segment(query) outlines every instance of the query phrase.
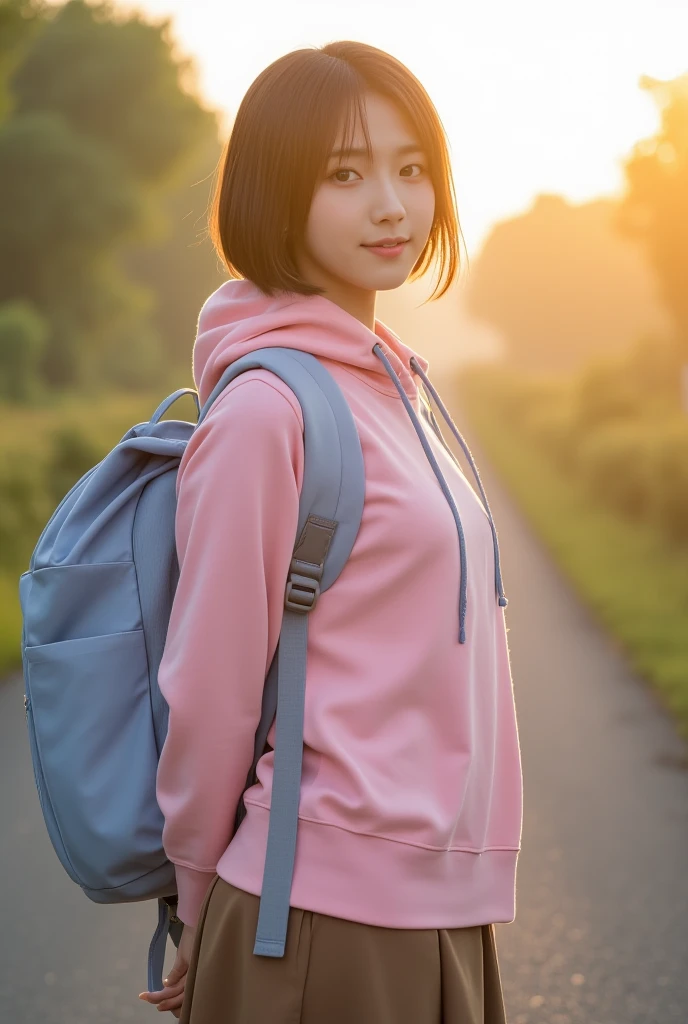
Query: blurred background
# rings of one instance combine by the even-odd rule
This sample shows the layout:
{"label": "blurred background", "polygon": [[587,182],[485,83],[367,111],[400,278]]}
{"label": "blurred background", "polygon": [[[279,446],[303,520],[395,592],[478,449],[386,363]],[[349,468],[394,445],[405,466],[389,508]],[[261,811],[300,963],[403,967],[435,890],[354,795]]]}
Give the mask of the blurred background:
{"label": "blurred background", "polygon": [[[446,2],[407,0],[349,0],[344,6],[312,0],[234,5],[208,0],[142,0],[138,4],[0,0],[0,674],[9,681],[21,667],[18,584],[40,532],[62,496],[133,424],[148,419],[163,398],[178,387],[192,387],[191,354],[199,307],[226,276],[205,232],[212,177],[240,99],[263,67],[290,50],[339,38],[361,39],[391,52],[415,72],[435,102],[450,142],[466,254],[460,277],[441,300],[427,303],[435,277],[378,296],[377,315],[430,361],[430,372],[491,482],[504,517],[517,516],[527,535],[503,517],[507,548],[506,593],[527,594],[527,578],[541,553],[577,602],[548,601],[571,624],[582,608],[669,725],[664,737],[688,738],[688,5],[685,0]],[[688,996],[664,1002],[662,1011],[572,1011],[531,992],[518,1002],[514,966],[512,1003],[518,1024],[688,1020]],[[518,606],[508,611],[517,685],[532,666],[517,645]],[[685,792],[685,747],[679,746],[671,763]],[[543,637],[543,617],[523,628],[531,647]],[[174,416],[196,420],[189,396],[176,403]],[[140,1015],[103,1010],[88,1021]],[[527,694],[522,693],[522,740],[528,733]],[[580,653],[587,635],[569,641]],[[688,821],[683,801],[674,818]]]}
{"label": "blurred background", "polygon": [[[533,502],[541,531],[567,547],[570,524],[557,505],[559,472],[581,501],[609,511],[613,523],[664,539],[671,564],[688,544],[688,106],[688,6],[666,0],[636,3],[491,5],[436,3],[435,16],[418,32],[416,4],[353,0],[344,9],[305,0],[285,8],[260,3],[241,10],[209,0],[146,0],[137,4],[3,0],[0,4],[0,521],[0,672],[18,665],[18,577],[51,510],[71,486],[133,423],[149,417],[162,397],[178,387],[192,386],[191,353],[199,307],[226,276],[205,232],[211,181],[237,106],[250,83],[268,63],[291,49],[336,38],[360,38],[393,52],[420,78],[438,108],[450,142],[465,252],[460,278],[442,299],[427,303],[435,276],[378,295],[377,315],[430,360],[430,371],[462,389],[462,408],[521,500]],[[598,592],[600,566],[563,551],[585,591],[688,724],[688,592],[670,606],[668,631],[680,633],[679,653],[621,619],[633,610],[608,607],[615,596]],[[640,591],[663,590],[654,552]],[[193,418],[191,399],[182,399],[173,415]]]}

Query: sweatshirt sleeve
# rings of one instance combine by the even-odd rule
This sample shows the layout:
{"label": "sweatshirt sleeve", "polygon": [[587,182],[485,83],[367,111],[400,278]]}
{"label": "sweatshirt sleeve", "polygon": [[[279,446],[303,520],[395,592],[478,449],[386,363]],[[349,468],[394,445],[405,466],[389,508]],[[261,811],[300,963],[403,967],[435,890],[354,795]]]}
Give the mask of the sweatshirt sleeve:
{"label": "sweatshirt sleeve", "polygon": [[158,763],[157,798],[164,818],[163,845],[167,856],[175,865],[179,900],[177,914],[183,922],[194,927],[218,862],[230,842],[237,807],[252,760],[256,729],[260,720],[264,682],[279,640],[287,575],[295,544],[304,457],[302,412],[296,398],[282,381],[265,370],[247,371],[227,388],[192,434],[178,468],[175,532],[180,572],[158,676],[161,692],[169,706],[168,730]]}

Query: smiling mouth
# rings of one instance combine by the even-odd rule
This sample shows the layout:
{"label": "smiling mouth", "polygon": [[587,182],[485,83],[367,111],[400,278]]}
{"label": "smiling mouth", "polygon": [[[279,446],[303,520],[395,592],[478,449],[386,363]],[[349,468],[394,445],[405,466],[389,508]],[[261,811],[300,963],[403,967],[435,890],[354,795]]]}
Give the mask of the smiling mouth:
{"label": "smiling mouth", "polygon": [[403,239],[399,241],[394,243],[374,243],[370,244],[362,243],[363,247],[372,248],[395,248],[404,245],[408,243],[409,239]]}
{"label": "smiling mouth", "polygon": [[363,245],[364,248],[368,248],[371,253],[379,258],[395,259],[401,256],[408,242],[396,243],[392,245]]}

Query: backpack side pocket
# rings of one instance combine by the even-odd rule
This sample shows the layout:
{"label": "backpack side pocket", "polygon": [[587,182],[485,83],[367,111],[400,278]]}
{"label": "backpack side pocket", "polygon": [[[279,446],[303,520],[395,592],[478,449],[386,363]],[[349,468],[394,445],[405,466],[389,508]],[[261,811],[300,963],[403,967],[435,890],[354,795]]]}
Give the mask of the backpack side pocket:
{"label": "backpack side pocket", "polygon": [[138,629],[26,647],[27,718],[35,773],[45,819],[53,846],[70,877],[80,885],[97,891],[122,886],[159,866],[165,858],[160,843],[163,821],[155,793],[157,755],[151,712],[147,656],[143,630]]}

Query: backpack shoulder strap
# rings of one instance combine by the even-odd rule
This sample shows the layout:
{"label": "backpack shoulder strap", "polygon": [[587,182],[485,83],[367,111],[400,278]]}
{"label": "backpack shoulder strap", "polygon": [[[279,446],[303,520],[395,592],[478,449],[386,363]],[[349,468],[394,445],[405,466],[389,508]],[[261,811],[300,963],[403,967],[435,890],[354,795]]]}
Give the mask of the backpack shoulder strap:
{"label": "backpack shoulder strap", "polygon": [[[336,381],[315,356],[302,350],[276,347],[259,349],[237,360],[225,370],[199,414],[199,422],[228,383],[245,370],[262,367],[276,374],[294,391],[304,414],[304,471],[295,548],[285,592],[285,605],[279,643],[265,683],[261,721],[256,734],[253,762],[246,786],[255,782],[255,768],[265,746],[266,737],[276,713],[277,723],[272,804],[254,955],[284,957],[295,849],[302,763],[308,612],[338,577],[348,559],[358,533],[364,504],[365,472],[360,440],[351,410]],[[235,831],[246,812],[240,800]]]}
{"label": "backpack shoulder strap", "polygon": [[320,589],[322,593],[335,581],[347,561],[357,535],[363,508],[365,482],[363,458],[357,429],[348,404],[334,378],[316,357],[299,349],[267,347],[250,353],[233,362],[224,372],[203,406],[198,419],[199,424],[217,397],[235,377],[249,369],[264,368],[278,375],[294,392],[302,408],[304,423],[304,471],[297,532],[299,538],[310,514],[337,521],[338,526],[329,549]]}

